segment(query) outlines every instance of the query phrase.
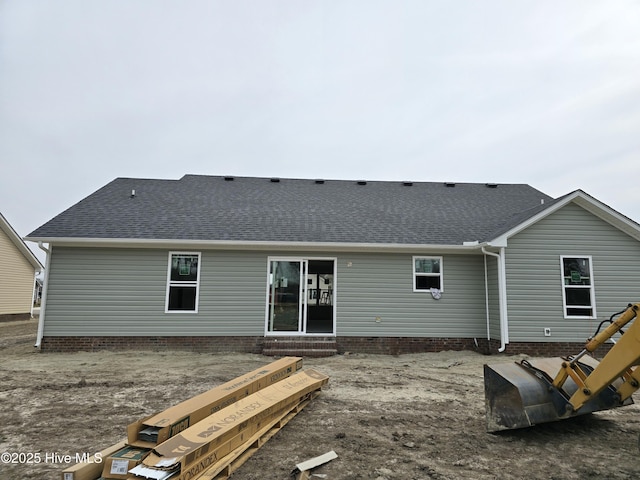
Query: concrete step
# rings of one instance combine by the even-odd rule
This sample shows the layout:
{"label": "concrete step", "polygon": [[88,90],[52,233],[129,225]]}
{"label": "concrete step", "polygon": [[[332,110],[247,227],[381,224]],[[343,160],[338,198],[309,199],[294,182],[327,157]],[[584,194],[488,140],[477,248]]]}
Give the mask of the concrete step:
{"label": "concrete step", "polygon": [[322,337],[318,338],[296,337],[279,337],[277,338],[266,338],[264,344],[262,354],[269,356],[290,356],[323,357],[332,356],[337,354],[337,346],[335,338],[328,338]]}
{"label": "concrete step", "polygon": [[261,353],[266,356],[274,356],[283,357],[287,356],[304,357],[312,357],[316,358],[333,356],[337,354],[337,350],[321,349],[266,349]]}

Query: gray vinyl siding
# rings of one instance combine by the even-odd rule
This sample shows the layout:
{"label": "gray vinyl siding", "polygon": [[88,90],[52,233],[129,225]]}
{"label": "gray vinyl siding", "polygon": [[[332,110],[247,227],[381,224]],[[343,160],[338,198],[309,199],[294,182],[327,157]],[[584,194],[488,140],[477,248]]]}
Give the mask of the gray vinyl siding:
{"label": "gray vinyl siding", "polygon": [[[443,290],[441,299],[435,300],[429,292],[414,292],[412,255],[400,254],[343,254],[338,265],[337,291],[338,311],[337,335],[342,336],[416,337],[455,337],[459,338],[486,337],[486,312],[484,296],[484,269],[482,256],[468,255],[443,255]],[[380,317],[380,322],[376,322],[376,317]]]}
{"label": "gray vinyl siding", "polygon": [[[510,341],[523,341],[532,342],[555,341],[582,342],[593,334],[600,321],[621,310],[630,302],[637,302],[640,282],[640,243],[575,204],[569,204],[510,239],[506,254],[508,310]],[[560,255],[592,256],[597,319],[564,318],[560,261]],[[551,328],[552,337],[545,337],[542,330],[546,327]]]}
{"label": "gray vinyl siding", "polygon": [[164,297],[161,276],[163,264],[166,278],[166,257],[163,263],[156,252],[140,250],[117,250],[114,255],[103,249],[62,248],[53,246],[51,250],[50,265],[48,276],[44,331],[44,336],[67,335],[104,335],[113,334],[128,335],[145,328],[152,332],[153,319],[159,313],[154,305]]}
{"label": "gray vinyl siding", "polygon": [[268,257],[332,258],[337,260],[337,276],[335,280],[335,295],[337,323],[336,335],[349,336],[486,337],[486,313],[483,257],[479,255],[443,255],[444,291],[440,300],[435,300],[430,292],[413,292],[413,266],[411,254],[313,253],[276,251],[265,252],[173,249],[172,251],[201,251],[199,303],[198,313],[165,313],[168,249],[76,248],[53,246],[52,251],[45,318],[44,336],[106,336],[117,335],[140,336],[259,336],[264,335]]}
{"label": "gray vinyl siding", "polygon": [[168,258],[169,250],[137,249],[67,248],[54,247],[52,251],[45,319],[45,336],[99,336],[103,335],[146,336],[186,336],[263,335],[264,328],[266,265],[266,255],[240,252],[225,252],[203,251],[201,259],[199,313],[165,313]]}

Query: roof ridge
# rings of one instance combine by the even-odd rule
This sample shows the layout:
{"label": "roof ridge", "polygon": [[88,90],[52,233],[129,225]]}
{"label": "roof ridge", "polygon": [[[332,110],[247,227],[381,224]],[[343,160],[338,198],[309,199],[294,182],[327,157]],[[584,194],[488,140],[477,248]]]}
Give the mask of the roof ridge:
{"label": "roof ridge", "polygon": [[[525,183],[482,181],[475,182],[463,181],[423,180],[418,180],[409,178],[388,180],[380,179],[370,179],[362,177],[358,178],[352,178],[304,177],[260,176],[225,174],[227,175],[213,174],[185,174],[175,181],[179,181],[191,178],[220,179],[231,179],[264,180],[271,181],[275,179],[282,181],[306,181],[315,182],[319,180],[326,182],[354,183],[361,182],[387,184],[404,184],[408,183],[417,184],[442,185],[451,185],[456,186],[461,185],[484,186],[490,188],[496,186],[526,186],[532,188],[529,184]],[[135,179],[128,177],[118,177],[125,179]],[[145,180],[143,177],[139,179]]]}

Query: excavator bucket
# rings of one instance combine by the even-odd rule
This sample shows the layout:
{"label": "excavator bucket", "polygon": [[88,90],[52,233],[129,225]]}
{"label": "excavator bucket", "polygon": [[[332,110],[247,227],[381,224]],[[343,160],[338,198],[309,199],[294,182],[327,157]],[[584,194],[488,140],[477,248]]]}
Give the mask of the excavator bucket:
{"label": "excavator bucket", "polygon": [[[542,423],[552,422],[580,415],[613,408],[633,403],[631,398],[622,404],[616,394],[617,382],[605,389],[576,412],[572,411],[568,400],[577,389],[577,385],[569,378],[560,390],[551,385],[565,358],[542,358],[525,360],[518,362],[484,366],[485,396],[487,432],[491,432],[528,427]],[[578,363],[587,371],[592,371],[599,363],[591,357],[586,356]]]}

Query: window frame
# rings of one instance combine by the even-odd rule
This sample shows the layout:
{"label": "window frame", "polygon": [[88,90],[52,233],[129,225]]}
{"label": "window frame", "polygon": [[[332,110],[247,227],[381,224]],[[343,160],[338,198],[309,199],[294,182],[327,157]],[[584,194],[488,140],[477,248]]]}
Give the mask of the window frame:
{"label": "window frame", "polygon": [[[591,255],[560,255],[560,277],[562,289],[563,315],[564,319],[593,319],[597,318],[595,295],[595,290],[593,268],[593,260]],[[589,266],[589,285],[573,285],[565,283],[566,278],[564,271],[565,259],[581,259],[588,260]],[[569,305],[567,303],[567,288],[580,289],[589,290],[590,304],[591,305],[582,307],[583,306]],[[570,309],[576,309],[574,308],[591,309],[591,315],[570,315],[568,311]]]}
{"label": "window frame", "polygon": [[[201,252],[185,251],[170,251],[168,254],[167,279],[165,299],[165,314],[181,314],[185,313],[190,314],[197,314],[199,309],[199,298],[201,271]],[[172,262],[173,256],[196,256],[198,260],[198,264],[196,280],[182,281],[171,280]],[[170,293],[172,287],[195,287],[195,305],[193,310],[175,309],[169,309]]]}
{"label": "window frame", "polygon": [[[439,277],[440,289],[439,287],[440,292],[444,292],[443,258],[442,256],[424,255],[413,255],[412,258],[412,269],[413,292],[420,293],[426,292],[431,294],[431,288],[421,289],[417,287],[417,277],[421,276],[428,277]],[[425,260],[439,260],[439,273],[435,274],[434,273],[416,272],[416,259]]]}

